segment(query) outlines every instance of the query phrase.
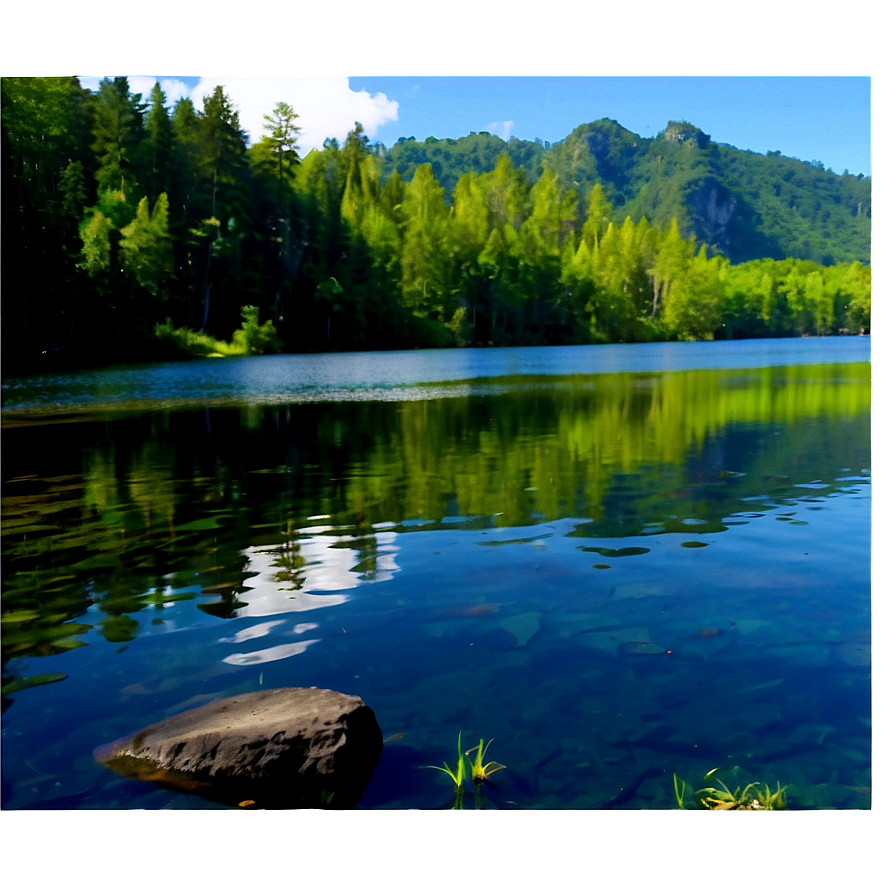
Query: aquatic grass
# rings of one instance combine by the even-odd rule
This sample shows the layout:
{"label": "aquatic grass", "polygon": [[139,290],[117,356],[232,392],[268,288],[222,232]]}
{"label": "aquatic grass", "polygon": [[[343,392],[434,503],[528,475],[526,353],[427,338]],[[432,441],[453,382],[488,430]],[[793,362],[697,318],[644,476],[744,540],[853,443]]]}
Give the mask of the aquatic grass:
{"label": "aquatic grass", "polygon": [[684,803],[684,799],[687,785],[686,782],[678,780],[677,774],[673,773],[673,784],[675,792],[676,800],[678,804],[678,808],[682,810],[687,809]]}
{"label": "aquatic grass", "polygon": [[[442,766],[424,766],[429,768],[446,773],[451,779],[455,787],[455,796],[454,809],[463,809],[464,783],[466,779],[468,762],[470,778],[473,784],[477,810],[482,807],[482,785],[489,780],[490,776],[507,767],[494,761],[484,762],[485,754],[493,739],[486,744],[484,738],[480,738],[479,744],[464,751],[462,747],[462,731],[459,731],[457,743],[457,763],[454,769],[445,761]],[[475,752],[475,758],[471,759],[469,755]]]}
{"label": "aquatic grass", "polygon": [[759,803],[762,809],[769,810],[782,810],[786,809],[786,787],[781,787],[780,782],[776,782],[776,790],[772,792],[768,784],[765,785],[764,793],[756,784],[756,794],[755,801]]}
{"label": "aquatic grass", "polygon": [[466,752],[467,757],[476,750],[476,759],[470,760],[471,768],[471,775],[474,786],[474,792],[477,810],[482,808],[482,785],[489,780],[490,776],[496,772],[506,768],[506,766],[493,761],[483,764],[485,754],[493,739],[484,745],[484,739],[480,738],[478,747],[469,748]]}
{"label": "aquatic grass", "polygon": [[749,804],[749,792],[755,783],[758,787],[758,782],[753,782],[742,789],[738,787],[732,792],[721,780],[717,779],[718,787],[706,787],[695,791],[695,797],[706,809],[730,809],[747,808]]}
{"label": "aquatic grass", "polygon": [[461,745],[462,735],[462,730],[458,733],[457,748],[457,765],[453,771],[446,760],[442,767],[438,766],[425,766],[425,768],[429,768],[444,772],[450,777],[455,786],[455,798],[454,809],[463,809],[463,802],[464,784],[466,769],[465,755]]}
{"label": "aquatic grass", "polygon": [[[786,788],[777,783],[774,792],[768,784],[762,785],[758,782],[751,782],[742,787],[738,786],[733,791],[721,779],[715,778],[715,785],[703,787],[693,793],[695,808],[714,810],[783,810],[787,808],[785,792]],[[687,808],[685,801],[687,784],[673,773],[673,786],[679,810]],[[709,781],[719,768],[714,768],[705,774],[703,781]]]}
{"label": "aquatic grass", "polygon": [[490,776],[496,772],[506,768],[507,767],[491,760],[487,764],[483,765],[485,753],[493,741],[493,738],[486,744],[484,744],[484,739],[480,738],[478,747],[469,748],[466,752],[467,757],[476,749],[476,759],[471,761],[471,776],[474,783],[481,783],[487,780]]}

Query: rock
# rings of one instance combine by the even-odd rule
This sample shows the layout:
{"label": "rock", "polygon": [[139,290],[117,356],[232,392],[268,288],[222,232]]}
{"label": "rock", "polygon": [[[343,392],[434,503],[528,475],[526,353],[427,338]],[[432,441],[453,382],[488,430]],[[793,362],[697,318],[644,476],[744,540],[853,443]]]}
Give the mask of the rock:
{"label": "rock", "polygon": [[244,694],[215,701],[162,720],[128,736],[95,749],[94,759],[119,774],[183,791],[196,792],[213,800],[233,805],[252,800],[257,808],[351,808],[358,802],[373,773],[383,749],[382,733],[372,710],[359,697],[318,688],[281,688]]}
{"label": "rock", "polygon": [[648,655],[655,655],[668,653],[663,647],[647,641],[631,641],[620,644],[617,648],[617,656]]}
{"label": "rock", "polygon": [[600,627],[603,629],[585,631],[574,636],[573,643],[596,648],[606,653],[616,655],[620,645],[629,642],[650,642],[648,628],[641,626],[636,627],[620,628]]}
{"label": "rock", "polygon": [[541,612],[529,612],[504,618],[502,621],[502,627],[517,637],[518,646],[522,647],[526,645],[533,635],[534,635],[541,629]]}
{"label": "rock", "polygon": [[737,619],[735,625],[729,627],[735,628],[740,635],[749,635],[765,629],[770,629],[771,625],[768,621],[757,619]]}

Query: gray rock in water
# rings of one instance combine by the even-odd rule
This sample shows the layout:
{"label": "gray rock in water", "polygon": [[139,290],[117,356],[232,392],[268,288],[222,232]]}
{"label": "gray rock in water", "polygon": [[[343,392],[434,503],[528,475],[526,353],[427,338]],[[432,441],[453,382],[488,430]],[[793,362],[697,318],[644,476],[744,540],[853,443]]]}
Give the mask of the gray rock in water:
{"label": "gray rock in water", "polygon": [[212,800],[230,804],[253,803],[255,808],[351,808],[359,801],[379,760],[383,747],[382,733],[372,710],[359,697],[318,688],[282,688],[255,692],[218,700],[163,720],[94,750],[95,760],[120,774],[183,791],[196,792]]}

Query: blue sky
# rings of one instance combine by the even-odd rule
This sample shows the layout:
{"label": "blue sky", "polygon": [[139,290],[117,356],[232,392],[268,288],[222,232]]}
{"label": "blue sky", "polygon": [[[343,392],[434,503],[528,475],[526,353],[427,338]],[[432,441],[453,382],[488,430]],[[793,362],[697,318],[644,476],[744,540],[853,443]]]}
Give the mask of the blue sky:
{"label": "blue sky", "polygon": [[[871,80],[867,77],[701,77],[669,76],[623,77],[463,77],[332,77],[328,78],[194,77],[157,75],[130,77],[131,89],[147,94],[158,77],[171,103],[180,95],[190,95],[199,107],[202,97],[220,82],[240,109],[241,123],[255,141],[262,135],[263,115],[281,100],[291,103],[300,115],[303,153],[320,145],[327,136],[342,140],[358,119],[370,137],[391,146],[400,137],[460,137],[486,130],[506,139],[510,136],[558,142],[580,124],[608,116],[643,137],[653,137],[671,120],[688,120],[709,134],[716,141],[763,153],[771,149],[808,161],[818,160],[835,172],[871,175]],[[98,77],[81,77],[84,84],[95,89]]]}

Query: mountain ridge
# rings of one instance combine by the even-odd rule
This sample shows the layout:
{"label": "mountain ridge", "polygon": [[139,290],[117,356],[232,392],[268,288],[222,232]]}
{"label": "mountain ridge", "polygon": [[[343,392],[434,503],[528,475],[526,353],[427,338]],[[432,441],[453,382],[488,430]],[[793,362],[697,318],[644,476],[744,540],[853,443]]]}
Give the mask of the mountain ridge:
{"label": "mountain ridge", "polygon": [[396,171],[408,181],[419,164],[430,163],[449,200],[459,177],[468,172],[483,173],[492,169],[503,151],[534,181],[546,161],[551,164],[565,186],[575,187],[582,200],[598,180],[614,209],[614,220],[647,218],[654,226],[665,227],[676,217],[682,232],[735,263],[760,258],[801,258],[827,265],[857,260],[869,265],[871,237],[871,178],[847,173],[838,175],[818,162],[808,162],[770,151],[764,154],[712,141],[711,136],[687,121],[671,121],[653,138],[643,137],[607,117],[577,126],[568,136],[554,144],[512,138],[507,141],[485,131],[458,138],[402,138],[382,153],[386,175]]}

